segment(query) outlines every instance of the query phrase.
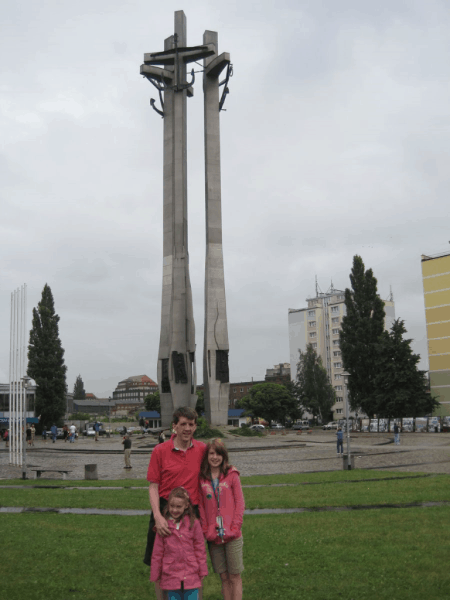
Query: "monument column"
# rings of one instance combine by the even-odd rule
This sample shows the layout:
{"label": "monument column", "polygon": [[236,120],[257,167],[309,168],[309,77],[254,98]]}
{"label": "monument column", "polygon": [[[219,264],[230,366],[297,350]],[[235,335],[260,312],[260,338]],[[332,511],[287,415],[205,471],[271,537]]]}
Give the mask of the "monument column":
{"label": "monument column", "polygon": [[186,18],[183,11],[175,11],[174,35],[165,40],[165,51],[145,54],[140,71],[158,89],[163,109],[158,111],[152,98],[151,105],[164,119],[164,150],[163,217],[164,221],[163,242],[163,278],[160,343],[158,358],[158,381],[161,398],[161,420],[164,427],[171,425],[173,411],[182,406],[196,407],[195,331],[189,270],[187,201],[187,185],[186,110],[187,96],[193,96],[192,85],[186,82],[186,64],[213,54],[213,48],[201,46],[186,48]]}
{"label": "monument column", "polygon": [[226,53],[218,56],[218,32],[204,31],[203,44],[212,44],[215,50],[215,54],[204,59],[204,74],[203,79],[204,101],[205,169],[206,242],[205,281],[204,348],[203,362],[205,409],[208,422],[214,425],[226,425],[228,421],[229,387],[229,374],[228,355],[229,351],[222,242],[221,189],[220,156],[220,122],[219,77],[223,69],[230,64],[230,56]]}

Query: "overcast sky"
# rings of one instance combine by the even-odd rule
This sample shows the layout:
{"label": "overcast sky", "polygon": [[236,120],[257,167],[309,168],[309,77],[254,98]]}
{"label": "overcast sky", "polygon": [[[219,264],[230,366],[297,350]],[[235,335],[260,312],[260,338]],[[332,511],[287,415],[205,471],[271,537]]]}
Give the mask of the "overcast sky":
{"label": "overcast sky", "polygon": [[[155,88],[138,74],[144,52],[163,51],[164,39],[173,33],[174,10],[186,11],[188,46],[201,44],[205,29],[219,31],[219,52],[228,51],[235,69],[221,121],[223,239],[232,382],[264,378],[266,368],[289,360],[288,309],[304,307],[306,297],[314,294],[316,274],[321,289],[348,287],[353,256],[358,253],[376,276],[381,297],[387,299],[392,285],[397,317],[402,317],[424,370],[428,365],[420,255],[449,251],[450,35],[450,5],[444,0],[323,0],[211,2],[196,0],[183,3],[146,1],[82,0],[75,2],[20,0],[3,6],[0,29],[0,239],[1,249],[0,304],[0,382],[8,382],[11,292],[25,282],[28,286],[28,330],[45,282],[52,288],[68,370],[67,381],[70,392],[79,373],[88,392],[107,397],[124,377],[145,373],[155,381],[160,324],[162,260],[162,120],[148,105]],[[202,374],[204,261],[205,247],[202,84],[198,73],[194,98],[188,100],[188,182],[190,267],[196,326],[198,373]]]}

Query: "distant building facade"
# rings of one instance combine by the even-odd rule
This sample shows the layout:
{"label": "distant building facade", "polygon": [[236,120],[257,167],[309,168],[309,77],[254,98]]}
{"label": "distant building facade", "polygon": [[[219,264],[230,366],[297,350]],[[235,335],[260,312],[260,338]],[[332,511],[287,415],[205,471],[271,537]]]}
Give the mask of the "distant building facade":
{"label": "distant building facade", "polygon": [[[0,383],[0,417],[9,417],[9,409],[10,387],[10,383]],[[35,403],[36,385],[30,385],[27,389],[26,398],[27,398],[26,405],[26,417],[35,417]]]}
{"label": "distant building facade", "polygon": [[[326,293],[316,292],[316,297],[306,298],[307,306],[299,309],[288,309],[289,339],[291,374],[292,381],[296,379],[299,356],[299,350],[305,353],[307,345],[311,344],[321,358],[329,379],[335,390],[336,396],[336,402],[332,408],[334,420],[344,417],[345,410],[344,400],[348,392],[346,387],[340,346],[339,335],[343,318],[346,314],[345,299],[345,291],[334,289],[332,285]],[[395,319],[395,305],[393,299],[385,301],[385,329],[389,329]]]}
{"label": "distant building facade", "polygon": [[275,365],[273,369],[266,369],[265,382],[268,383],[284,384],[291,381],[291,367],[290,363],[282,363]]}
{"label": "distant building facade", "polygon": [[116,416],[125,416],[143,408],[144,406],[144,400],[147,395],[158,391],[158,385],[146,375],[140,375],[131,377],[119,382],[113,394],[113,401],[115,405],[115,410],[114,412]]}
{"label": "distant building facade", "polygon": [[441,416],[450,415],[450,252],[431,256],[422,255],[421,260],[424,294],[425,314],[427,330],[429,366],[429,378],[431,391],[438,395],[441,406],[437,409],[435,416]]}

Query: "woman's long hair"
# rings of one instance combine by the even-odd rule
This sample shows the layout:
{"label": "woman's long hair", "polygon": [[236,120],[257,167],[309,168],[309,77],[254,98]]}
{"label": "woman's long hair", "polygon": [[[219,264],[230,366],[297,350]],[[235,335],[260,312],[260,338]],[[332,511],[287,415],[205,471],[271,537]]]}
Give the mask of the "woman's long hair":
{"label": "woman's long hair", "polygon": [[177,487],[172,490],[169,495],[168,502],[164,508],[162,513],[164,517],[170,516],[169,509],[169,504],[172,498],[178,498],[187,501],[187,506],[185,510],[180,519],[181,521],[188,514],[190,521],[190,529],[191,529],[196,519],[196,517],[192,505],[190,501],[189,495],[186,489],[182,487]]}
{"label": "woman's long hair", "polygon": [[220,438],[216,438],[209,441],[206,446],[205,453],[203,457],[200,469],[200,476],[205,479],[211,479],[211,471],[210,466],[208,460],[208,455],[211,448],[213,448],[216,452],[218,454],[224,458],[220,466],[220,471],[225,477],[232,466],[229,463],[228,451],[222,440]]}

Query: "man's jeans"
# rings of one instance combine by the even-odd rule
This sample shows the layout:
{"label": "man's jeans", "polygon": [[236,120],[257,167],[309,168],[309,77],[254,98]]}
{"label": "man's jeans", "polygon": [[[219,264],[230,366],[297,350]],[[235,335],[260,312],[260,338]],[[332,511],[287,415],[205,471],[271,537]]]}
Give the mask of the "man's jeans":
{"label": "man's jeans", "polygon": [[401,434],[397,433],[395,434],[394,435],[394,439],[395,445],[400,445],[400,435]]}
{"label": "man's jeans", "polygon": [[337,440],[337,452],[339,455],[339,450],[342,455],[343,453],[343,440]]}

